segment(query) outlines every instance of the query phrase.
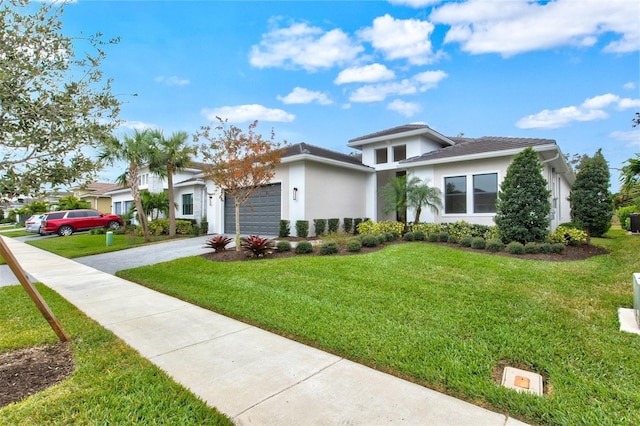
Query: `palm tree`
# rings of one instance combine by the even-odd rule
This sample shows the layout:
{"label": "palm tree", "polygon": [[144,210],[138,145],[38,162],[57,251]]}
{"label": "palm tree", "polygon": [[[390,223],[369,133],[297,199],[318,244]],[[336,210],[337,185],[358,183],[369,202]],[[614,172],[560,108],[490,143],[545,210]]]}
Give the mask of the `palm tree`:
{"label": "palm tree", "polygon": [[[153,131],[152,133],[155,143],[152,156],[149,167],[151,172],[167,178],[168,188],[168,198],[173,203],[174,197],[173,174],[182,170],[190,164],[196,149],[185,145],[188,138],[188,134],[182,131],[173,133],[169,139],[165,139],[161,131]],[[175,237],[176,233],[176,228],[175,207],[170,206],[169,211],[169,237]]]}
{"label": "palm tree", "polygon": [[[129,164],[126,172],[125,172],[116,179],[118,183],[124,186],[128,186],[131,190],[137,212],[144,212],[141,201],[138,181],[139,169],[141,166],[148,163],[151,156],[151,134],[149,130],[145,130],[141,131],[135,130],[133,136],[125,136],[121,141],[113,136],[105,142],[102,150],[99,155],[99,159],[104,162],[111,165],[117,161],[123,161]],[[138,214],[139,220],[145,243],[150,241],[146,215],[142,214]]]}
{"label": "palm tree", "polygon": [[441,192],[438,188],[430,187],[426,180],[423,184],[422,180],[417,177],[413,177],[406,183],[407,199],[407,206],[415,208],[416,212],[414,222],[414,224],[419,224],[422,207],[428,207],[435,213],[437,213],[442,205]]}
{"label": "palm tree", "polygon": [[383,208],[383,212],[385,215],[396,211],[397,220],[406,224],[407,197],[407,175],[402,175],[391,179],[380,189],[380,195],[384,203]]}
{"label": "palm tree", "polygon": [[74,196],[64,196],[59,198],[58,205],[58,210],[67,210],[86,209],[90,207],[89,203]]}
{"label": "palm tree", "polygon": [[635,200],[636,204],[640,204],[640,154],[636,154],[637,159],[631,158],[626,160],[626,164],[622,169],[622,173],[620,177],[622,184],[622,189],[630,198]]}
{"label": "palm tree", "polygon": [[160,214],[168,215],[170,208],[170,204],[167,192],[152,193],[147,190],[140,191],[142,207],[145,215],[155,220],[159,218]]}

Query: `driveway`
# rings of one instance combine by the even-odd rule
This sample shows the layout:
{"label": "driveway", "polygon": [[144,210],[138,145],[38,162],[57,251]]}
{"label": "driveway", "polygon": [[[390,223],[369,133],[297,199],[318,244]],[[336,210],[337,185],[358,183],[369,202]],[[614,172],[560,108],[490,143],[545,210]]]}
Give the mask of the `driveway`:
{"label": "driveway", "polygon": [[[169,241],[113,252],[76,258],[72,260],[103,272],[115,275],[116,271],[173,260],[179,258],[193,256],[211,252],[211,248],[203,248],[205,242],[211,235]],[[7,265],[0,265],[0,286],[15,285],[20,283]],[[24,241],[35,237],[28,236],[15,239]]]}

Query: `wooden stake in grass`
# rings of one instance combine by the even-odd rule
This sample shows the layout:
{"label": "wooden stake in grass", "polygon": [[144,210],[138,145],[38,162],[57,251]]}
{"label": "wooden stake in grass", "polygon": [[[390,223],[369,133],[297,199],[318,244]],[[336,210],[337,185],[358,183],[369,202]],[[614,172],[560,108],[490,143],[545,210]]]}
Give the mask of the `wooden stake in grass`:
{"label": "wooden stake in grass", "polygon": [[70,339],[53,313],[33,284],[31,282],[25,272],[19,264],[17,260],[4,241],[4,237],[0,237],[0,253],[7,263],[14,274],[18,279],[30,298],[31,298],[50,325],[62,343],[70,340]]}

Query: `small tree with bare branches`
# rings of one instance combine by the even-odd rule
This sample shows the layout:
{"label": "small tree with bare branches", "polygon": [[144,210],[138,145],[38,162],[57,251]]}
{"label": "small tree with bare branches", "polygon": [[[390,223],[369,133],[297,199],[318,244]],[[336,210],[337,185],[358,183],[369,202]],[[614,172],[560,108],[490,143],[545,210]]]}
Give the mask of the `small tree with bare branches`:
{"label": "small tree with bare branches", "polygon": [[264,139],[262,135],[256,133],[257,120],[250,124],[246,133],[241,129],[233,125],[229,126],[226,120],[216,116],[220,124],[213,129],[209,126],[203,126],[194,137],[195,142],[201,138],[207,141],[200,145],[200,151],[205,163],[204,175],[222,189],[221,197],[227,194],[233,197],[235,210],[235,239],[236,251],[240,251],[240,206],[246,202],[260,187],[270,182],[274,178],[276,166],[280,163],[282,143],[275,141],[275,134],[272,129],[269,139]]}

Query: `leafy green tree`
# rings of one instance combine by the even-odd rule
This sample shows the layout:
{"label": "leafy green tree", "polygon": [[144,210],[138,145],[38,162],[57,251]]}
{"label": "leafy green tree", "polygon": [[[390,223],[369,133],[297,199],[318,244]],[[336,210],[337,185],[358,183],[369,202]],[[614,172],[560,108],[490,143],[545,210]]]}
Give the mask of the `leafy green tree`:
{"label": "leafy green tree", "polygon": [[116,127],[120,103],[111,92],[111,80],[105,80],[99,67],[105,57],[104,46],[118,40],[104,42],[100,33],[81,40],[87,45],[82,56],[76,56],[73,43],[79,39],[63,36],[61,17],[65,8],[63,2],[41,2],[32,4],[25,0],[5,0],[0,2],[0,133],[0,198],[39,194],[47,187],[65,186],[82,180],[89,181],[95,176],[99,166],[91,157],[88,148],[94,147]]}
{"label": "leafy green tree", "polygon": [[[99,155],[99,159],[106,164],[112,164],[118,161],[122,161],[128,164],[127,169],[124,173],[116,178],[117,183],[130,188],[133,196],[136,211],[140,212],[144,212],[141,200],[139,186],[139,169],[144,165],[148,164],[152,156],[153,146],[153,135],[150,130],[139,131],[135,130],[133,136],[125,135],[121,141],[113,136],[104,142],[102,149]],[[145,243],[150,241],[147,218],[144,214],[139,214],[138,217]]]}
{"label": "leafy green tree", "polygon": [[569,197],[572,221],[581,229],[587,232],[587,244],[591,237],[601,237],[610,229],[613,212],[613,202],[609,187],[610,176],[608,164],[599,149],[595,155],[584,162],[578,172]]}
{"label": "leafy green tree", "polygon": [[382,210],[384,214],[395,213],[398,221],[406,224],[406,215],[408,203],[407,196],[407,175],[400,175],[389,180],[385,185],[380,188],[379,195],[383,203]]}
{"label": "leafy green tree", "polygon": [[494,219],[501,237],[505,243],[515,241],[525,244],[536,241],[544,241],[548,235],[550,222],[549,216],[551,209],[549,198],[551,193],[547,187],[547,183],[542,174],[543,167],[538,158],[538,155],[530,146],[515,156],[508,168],[505,178],[501,184],[496,205],[497,211]]}
{"label": "leafy green tree", "polygon": [[[187,132],[179,132],[173,133],[171,137],[166,139],[161,131],[152,131],[150,135],[155,139],[155,143],[149,167],[151,172],[167,178],[168,188],[168,198],[173,201],[174,199],[174,185],[173,180],[175,172],[183,170],[191,163],[192,159],[196,152],[195,148],[186,145],[188,137]],[[169,237],[175,237],[176,233],[176,225],[175,208],[168,208],[169,218]]]}
{"label": "leafy green tree", "polygon": [[47,202],[43,201],[33,201],[25,207],[28,214],[33,215],[44,213],[48,211],[49,209],[49,205]]}
{"label": "leafy green tree", "polygon": [[264,139],[262,135],[254,133],[258,124],[257,120],[250,124],[246,133],[236,126],[227,126],[226,121],[218,117],[219,125],[214,129],[205,125],[193,138],[197,142],[201,137],[207,141],[201,145],[200,149],[206,164],[204,175],[222,189],[221,197],[226,193],[234,198],[235,216],[235,234],[236,251],[241,251],[240,230],[240,206],[246,202],[260,187],[270,182],[275,175],[275,170],[280,161],[282,151],[280,142],[276,142],[273,130],[269,139]]}
{"label": "leafy green tree", "polygon": [[59,210],[67,210],[86,209],[90,207],[89,203],[74,196],[62,196],[58,202],[58,206]]}
{"label": "leafy green tree", "polygon": [[423,181],[417,177],[413,177],[408,180],[406,189],[407,191],[407,206],[415,209],[415,215],[414,224],[418,224],[420,222],[420,218],[423,207],[427,207],[436,214],[442,206],[441,192],[438,188],[430,187],[426,181]]}

